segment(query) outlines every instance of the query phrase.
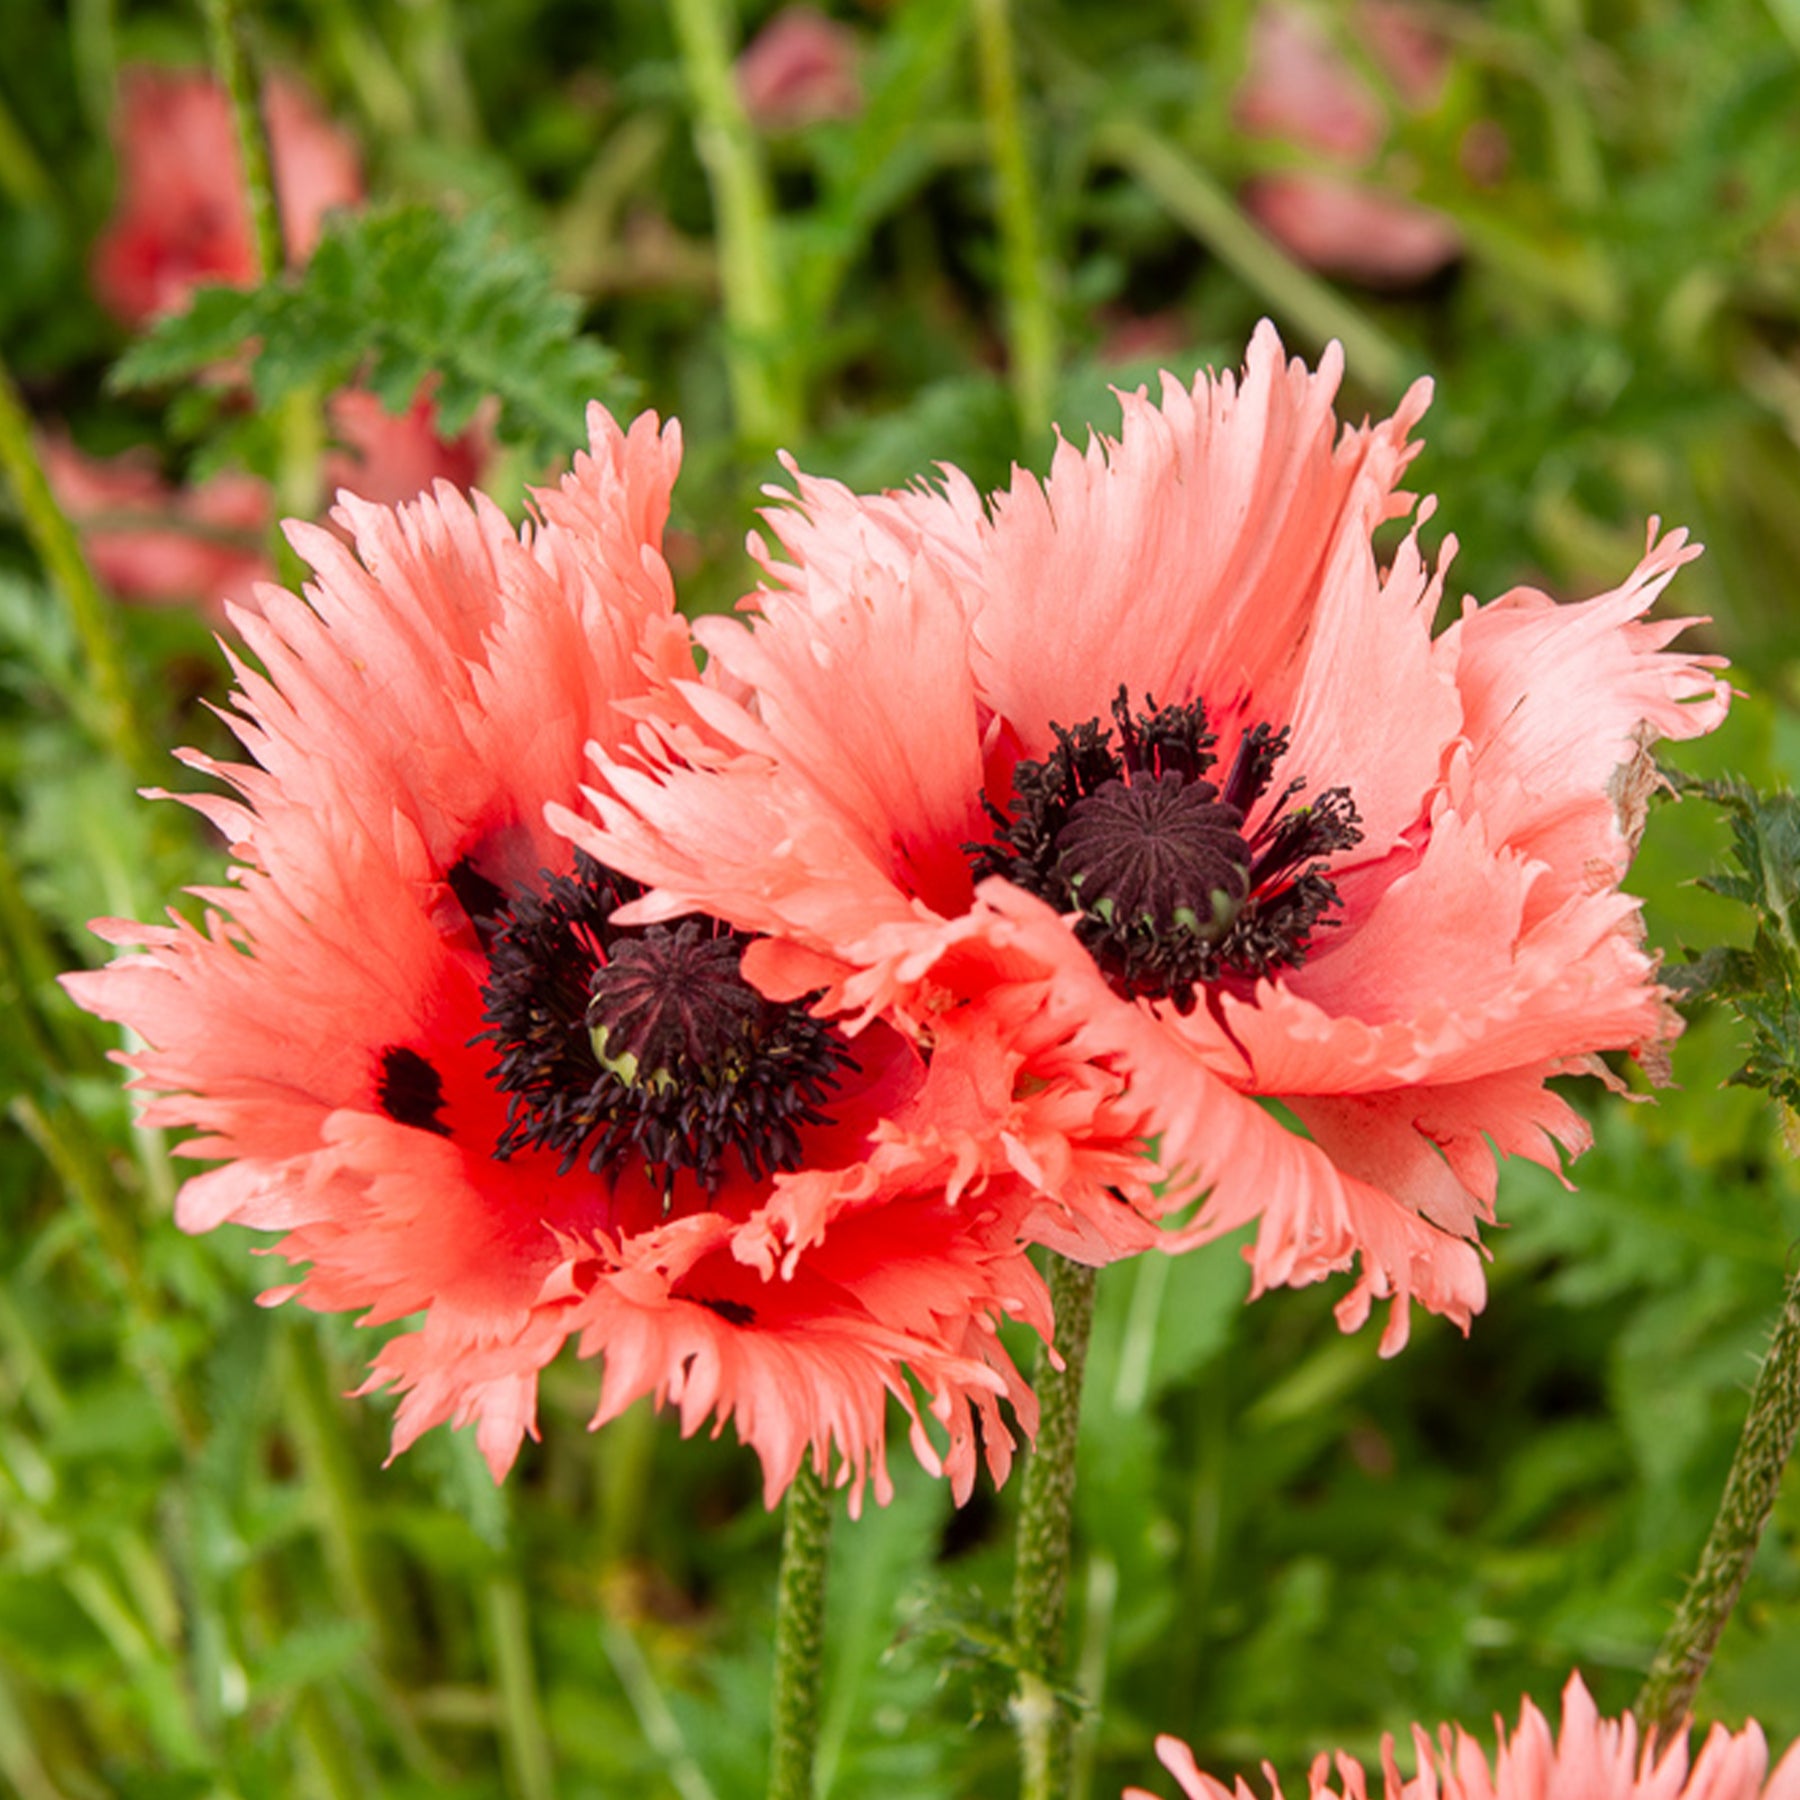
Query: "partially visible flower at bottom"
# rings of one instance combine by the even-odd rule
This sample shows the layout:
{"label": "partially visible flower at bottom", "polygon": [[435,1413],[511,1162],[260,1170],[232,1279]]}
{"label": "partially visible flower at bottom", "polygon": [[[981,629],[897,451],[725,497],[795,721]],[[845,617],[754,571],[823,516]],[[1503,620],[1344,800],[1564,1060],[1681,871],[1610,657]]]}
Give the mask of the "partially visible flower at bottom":
{"label": "partially visible flower at bottom", "polygon": [[[885,1499],[887,1400],[899,1401],[921,1461],[966,1497],[982,1451],[997,1481],[1008,1471],[1013,1425],[1034,1429],[1035,1404],[996,1336],[1009,1316],[1049,1333],[1048,1298],[1020,1244],[1046,1188],[1106,1198],[1146,1178],[1132,1116],[1096,1135],[1116,1084],[1054,1080],[1055,1041],[1031,1048],[975,1019],[946,1019],[928,1056],[880,1024],[848,1044],[832,1024],[751,989],[737,969],[747,940],[710,918],[633,930],[609,916],[639,890],[549,828],[545,804],[574,801],[589,742],[620,752],[653,688],[696,673],[660,547],[680,442],[648,415],[626,432],[595,407],[592,454],[536,499],[540,521],[521,535],[491,504],[448,488],[397,511],[347,499],[338,516],[356,551],[316,526],[290,530],[318,577],[303,600],[267,585],[234,622],[265,673],[233,659],[240,686],[229,721],[254,762],[183,758],[236,792],[187,800],[227,835],[235,865],[197,924],[96,923],[129,953],[104,970],[65,978],[80,1004],[141,1034],[130,1056],[150,1124],[198,1131],[179,1152],[219,1164],[184,1184],[176,1217],[195,1232],[231,1222],[283,1234],[273,1248],[305,1272],[268,1295],[382,1324],[419,1317],[378,1349],[367,1388],[397,1387],[396,1452],[438,1422],[470,1423],[497,1479],[535,1428],[538,1373],[571,1338],[605,1362],[596,1424],[645,1395],[679,1410],[684,1431],[731,1420],[761,1458],[771,1504],[807,1457],[859,1497],[868,1480]],[[1065,1157],[1062,1114],[1084,1111],[1088,1149]]]}
{"label": "partially visible flower at bottom", "polygon": [[[1561,1728],[1555,1737],[1541,1712],[1526,1698],[1517,1730],[1501,1737],[1493,1763],[1466,1730],[1441,1725],[1436,1744],[1419,1725],[1413,1729],[1418,1774],[1406,1780],[1399,1773],[1392,1737],[1383,1739],[1383,1800],[1800,1800],[1800,1742],[1791,1747],[1767,1782],[1769,1754],[1764,1734],[1754,1720],[1737,1733],[1715,1724],[1691,1766],[1685,1735],[1659,1751],[1651,1744],[1639,1751],[1637,1722],[1628,1714],[1617,1720],[1602,1718],[1577,1673],[1564,1689]],[[1171,1735],[1157,1738],[1157,1754],[1189,1800],[1257,1800],[1241,1776],[1231,1788],[1201,1771],[1189,1747]],[[1307,1800],[1367,1800],[1369,1790],[1363,1767],[1341,1751],[1334,1760],[1321,1754],[1308,1772]],[[1273,1800],[1283,1800],[1283,1790],[1272,1768],[1262,1767]],[[1158,1800],[1144,1789],[1129,1788],[1122,1800]]]}

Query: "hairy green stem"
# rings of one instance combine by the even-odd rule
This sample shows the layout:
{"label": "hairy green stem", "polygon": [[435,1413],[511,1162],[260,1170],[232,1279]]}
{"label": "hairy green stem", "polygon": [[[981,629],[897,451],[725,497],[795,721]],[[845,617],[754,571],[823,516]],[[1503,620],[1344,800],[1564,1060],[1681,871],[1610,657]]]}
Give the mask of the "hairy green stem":
{"label": "hairy green stem", "polygon": [[1030,443],[1050,427],[1057,356],[1055,313],[1043,253],[1034,184],[1022,118],[1008,0],[975,0],[974,15],[980,94],[998,191],[1002,278],[1007,310],[1010,378],[1021,435]]}
{"label": "hairy green stem", "polygon": [[1020,1674],[1013,1712],[1020,1743],[1023,1800],[1063,1800],[1070,1790],[1072,1723],[1064,1697],[1065,1615],[1071,1562],[1072,1512],[1082,1385],[1092,1324],[1096,1275],[1093,1269],[1052,1254],[1048,1273],[1060,1370],[1047,1349],[1039,1353],[1035,1381],[1041,1409],[1037,1439],[1025,1469],[1018,1531],[1013,1594],[1014,1652]]}
{"label": "hairy green stem", "polygon": [[279,203],[273,179],[268,136],[260,105],[237,0],[203,0],[213,69],[228,96],[235,140],[249,206],[258,273],[265,282],[281,272],[286,257]]}
{"label": "hairy green stem", "polygon": [[1095,155],[1124,169],[1296,330],[1319,344],[1336,337],[1358,382],[1390,400],[1404,389],[1416,360],[1358,308],[1292,259],[1242,213],[1233,200],[1185,153],[1166,138],[1136,121],[1116,120],[1101,127],[1094,138]]}
{"label": "hairy green stem", "polygon": [[1800,1269],[1789,1280],[1767,1353],[1752,1390],[1748,1414],[1716,1517],[1690,1584],[1658,1649],[1633,1710],[1646,1732],[1665,1742],[1685,1727],[1695,1694],[1745,1582],[1759,1542],[1778,1498],[1783,1475],[1800,1429]]}
{"label": "hairy green stem", "polygon": [[29,418],[9,372],[0,364],[0,464],[15,493],[24,527],[39,559],[67,607],[94,687],[97,727],[109,750],[139,779],[150,779],[151,757],[132,698],[126,667],[109,609],[83,553],[75,531],[53,495],[31,439]]}
{"label": "hairy green stem", "polygon": [[735,82],[725,0],[672,0],[671,10],[693,111],[696,150],[707,176],[715,211],[722,294],[727,331],[727,370],[740,438],[760,449],[770,448],[798,438],[801,416],[796,380],[785,366],[786,310],[774,245],[774,209],[766,166]]}
{"label": "hairy green stem", "polygon": [[820,1712],[825,1592],[831,1521],[831,1499],[809,1460],[804,1457],[786,1498],[776,1612],[773,1729],[768,1800],[813,1800],[814,1764]]}

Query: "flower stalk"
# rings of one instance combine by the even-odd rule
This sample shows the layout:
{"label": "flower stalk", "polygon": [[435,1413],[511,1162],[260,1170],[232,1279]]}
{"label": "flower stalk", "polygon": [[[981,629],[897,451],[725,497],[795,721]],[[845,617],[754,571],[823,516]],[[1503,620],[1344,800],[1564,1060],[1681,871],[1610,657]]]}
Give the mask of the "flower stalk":
{"label": "flower stalk", "polygon": [[24,529],[40,561],[65,603],[92,680],[94,699],[93,727],[111,752],[137,779],[153,778],[154,766],[134,703],[124,657],[107,606],[69,520],[54,497],[32,442],[29,417],[8,370],[0,365],[0,468],[14,491]]}
{"label": "flower stalk", "polygon": [[1694,1697],[1741,1592],[1763,1532],[1775,1506],[1800,1425],[1800,1271],[1790,1278],[1770,1344],[1752,1391],[1748,1414],[1717,1514],[1694,1575],[1659,1648],[1633,1709],[1646,1732],[1665,1742],[1685,1728]]}
{"label": "flower stalk", "polygon": [[975,0],[974,20],[981,101],[997,185],[1003,285],[1007,305],[1010,376],[1021,435],[1034,441],[1050,427],[1056,360],[1056,318],[1042,249],[1038,210],[1020,105],[1008,0]]}
{"label": "flower stalk", "polygon": [[768,1800],[812,1800],[822,1684],[824,1603],[831,1521],[830,1499],[810,1458],[803,1458],[786,1498],[776,1610],[772,1748]]}
{"label": "flower stalk", "polygon": [[1048,1348],[1040,1352],[1034,1382],[1040,1401],[1039,1435],[1026,1467],[1018,1528],[1013,1597],[1014,1653],[1019,1673],[1013,1713],[1020,1746],[1023,1800],[1060,1800],[1069,1793],[1073,1725],[1061,1689],[1065,1650],[1065,1615],[1071,1561],[1072,1513],[1081,1393],[1093,1316],[1096,1270],[1052,1254],[1047,1272],[1056,1326],[1057,1367]]}
{"label": "flower stalk", "polygon": [[248,204],[259,277],[266,281],[280,273],[284,262],[284,241],[279,202],[273,179],[269,141],[244,36],[243,20],[236,0],[205,0],[204,9],[214,70],[227,95]]}
{"label": "flower stalk", "polygon": [[774,209],[766,166],[733,76],[727,10],[719,0],[673,0],[671,11],[694,114],[695,147],[706,173],[716,213],[722,298],[728,334],[726,346],[727,371],[740,438],[762,449],[796,438],[801,424],[795,386],[780,366],[787,321],[773,238]]}

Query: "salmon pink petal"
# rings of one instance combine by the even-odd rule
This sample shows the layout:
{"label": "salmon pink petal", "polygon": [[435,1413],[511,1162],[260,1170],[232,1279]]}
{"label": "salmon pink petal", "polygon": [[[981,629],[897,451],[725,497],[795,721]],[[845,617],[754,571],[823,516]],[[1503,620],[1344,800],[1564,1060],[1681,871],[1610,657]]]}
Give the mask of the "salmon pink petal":
{"label": "salmon pink petal", "polygon": [[1531,854],[1567,880],[1590,886],[1622,874],[1643,827],[1645,745],[1656,738],[1687,739],[1712,730],[1722,721],[1730,698],[1718,657],[1668,653],[1667,646],[1691,620],[1643,620],[1679,567],[1699,553],[1679,531],[1658,538],[1653,520],[1645,558],[1621,587],[1584,603],[1560,606],[1533,590],[1515,590],[1484,608],[1465,601],[1463,616],[1439,640],[1462,699],[1469,758],[1454,771],[1449,798],[1461,810],[1483,814],[1497,838]]}
{"label": "salmon pink petal", "polygon": [[1318,586],[1340,529],[1368,531],[1405,508],[1393,486],[1414,452],[1405,439],[1426,404],[1428,385],[1416,388],[1391,422],[1339,432],[1332,408],[1342,363],[1334,346],[1316,374],[1287,359],[1271,326],[1263,325],[1252,340],[1243,377],[1199,378],[1190,390],[1165,376],[1160,406],[1141,394],[1119,396],[1125,419],[1118,441],[1094,438],[1084,453],[1060,443],[1045,483],[1023,475],[993,500],[975,621],[975,666],[991,706],[1018,731],[1020,754],[1041,756],[1052,741],[1049,726],[1104,714],[1118,686],[1168,704],[1203,695],[1215,716],[1231,716],[1252,694],[1285,705],[1310,634]]}

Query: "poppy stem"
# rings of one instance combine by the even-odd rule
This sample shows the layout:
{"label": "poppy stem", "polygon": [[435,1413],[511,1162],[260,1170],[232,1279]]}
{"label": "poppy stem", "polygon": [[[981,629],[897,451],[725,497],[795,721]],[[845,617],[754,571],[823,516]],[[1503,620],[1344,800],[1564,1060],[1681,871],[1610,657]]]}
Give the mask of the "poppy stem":
{"label": "poppy stem", "polygon": [[824,1625],[824,1602],[832,1507],[823,1483],[808,1457],[803,1459],[787,1494],[776,1609],[773,1733],[768,1800],[813,1800],[815,1751],[819,1725]]}
{"label": "poppy stem", "polygon": [[259,278],[268,282],[280,273],[284,264],[284,241],[278,196],[274,185],[266,122],[259,103],[256,83],[244,37],[243,20],[236,0],[203,0],[213,69],[228,98],[236,144],[249,206]]}
{"label": "poppy stem", "polygon": [[1725,1486],[1719,1510],[1689,1586],[1658,1649],[1634,1710],[1646,1733],[1664,1742],[1685,1729],[1694,1697],[1745,1582],[1759,1542],[1778,1497],[1782,1478],[1800,1428],[1800,1271],[1791,1276],[1768,1349],[1752,1391],[1747,1419]]}
{"label": "poppy stem", "polygon": [[63,599],[93,685],[92,713],[84,719],[134,778],[153,779],[156,771],[131,690],[131,681],[110,612],[71,523],[54,496],[33,443],[29,416],[8,370],[0,364],[0,471],[12,487],[25,531],[47,575]]}
{"label": "poppy stem", "polygon": [[1071,1559],[1071,1525],[1081,1393],[1093,1313],[1096,1270],[1052,1254],[1048,1272],[1060,1369],[1047,1347],[1040,1351],[1035,1378],[1041,1410],[1037,1440],[1025,1468],[1014,1578],[1014,1651],[1019,1678],[1013,1708],[1020,1747],[1023,1800],[1062,1800],[1069,1792],[1073,1722],[1062,1678],[1066,1658],[1065,1614]]}
{"label": "poppy stem", "polygon": [[1036,182],[1031,167],[1019,98],[1015,48],[1007,0],[975,0],[974,18],[979,86],[997,189],[1002,281],[1007,306],[1009,371],[1019,429],[1029,445],[1050,427],[1057,356],[1055,309],[1042,248]]}
{"label": "poppy stem", "polygon": [[762,451],[797,439],[802,424],[797,385],[787,364],[790,338],[784,289],[774,241],[774,205],[766,163],[739,91],[732,62],[730,9],[719,0],[674,0],[670,8],[693,113],[694,141],[712,196],[726,332],[725,359],[739,438]]}

